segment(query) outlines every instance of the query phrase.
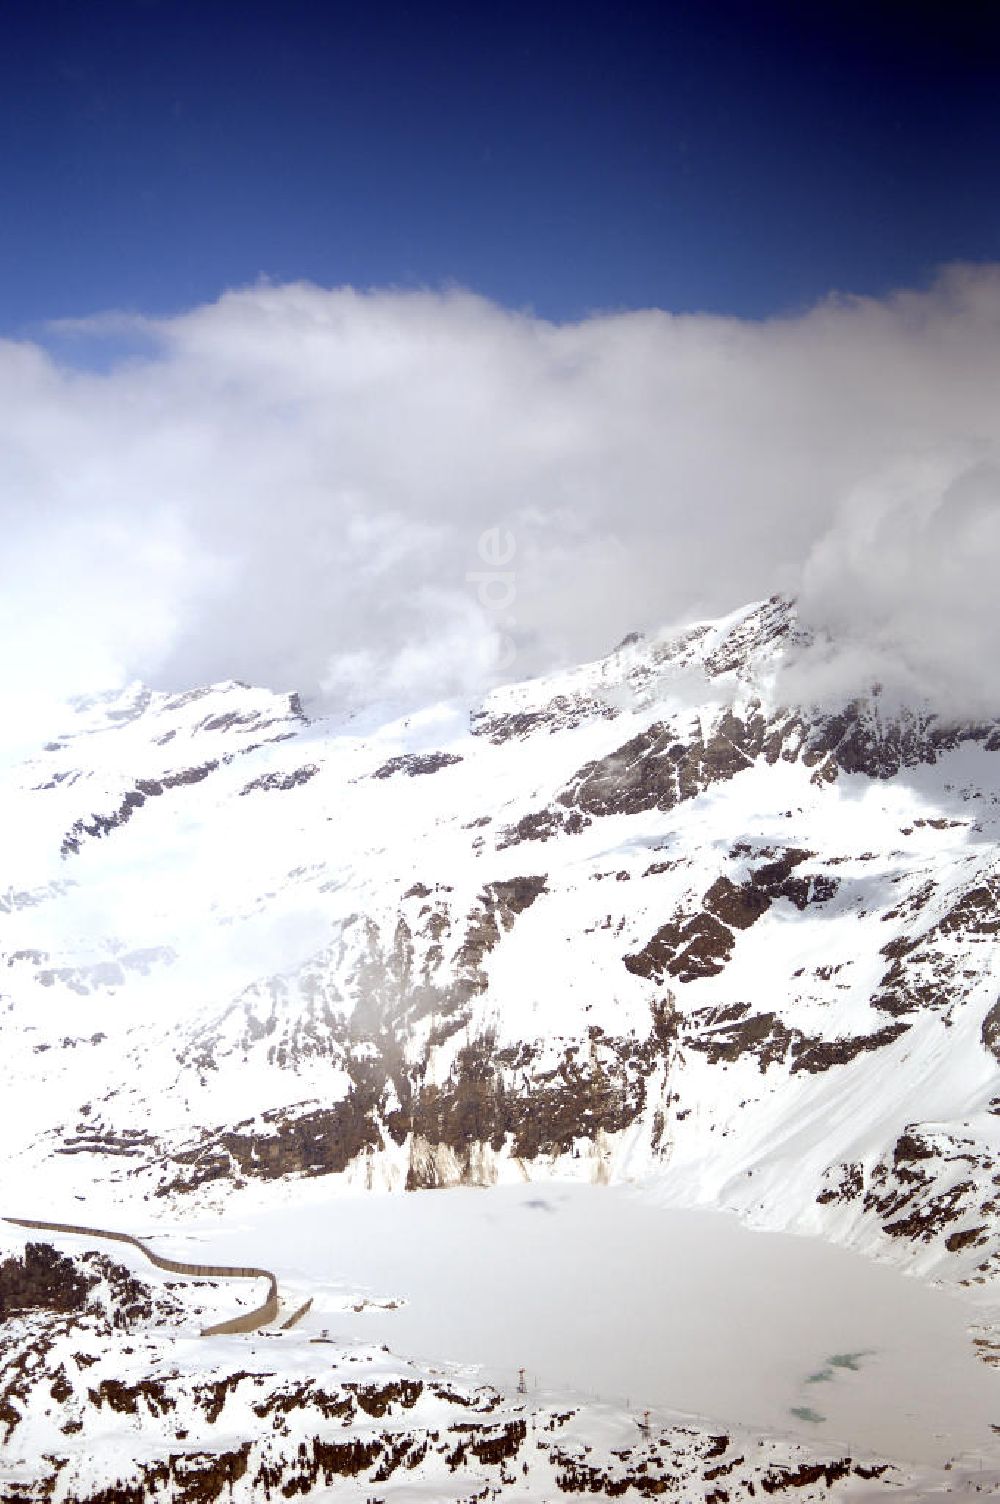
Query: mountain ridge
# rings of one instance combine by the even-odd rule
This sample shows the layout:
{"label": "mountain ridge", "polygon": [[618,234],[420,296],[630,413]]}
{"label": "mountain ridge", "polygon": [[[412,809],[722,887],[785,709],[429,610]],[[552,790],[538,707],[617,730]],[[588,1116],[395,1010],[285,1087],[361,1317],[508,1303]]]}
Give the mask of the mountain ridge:
{"label": "mountain ridge", "polygon": [[[811,712],[781,704],[782,666],[807,643],[790,602],[774,597],[720,620],[625,643],[598,662],[493,691],[477,706],[435,705],[377,727],[308,715],[298,698],[230,682],[179,695],[132,687],[76,706],[62,736],[0,771],[0,804],[9,834],[0,884],[0,1013],[6,1117],[1,1211],[107,1226],[169,1237],[207,1217],[295,1207],[303,1197],[494,1185],[625,1182],[663,1206],[731,1210],[752,1226],[819,1237],[958,1289],[982,1313],[974,1350],[993,1365],[1000,1244],[1000,1008],[991,964],[1000,918],[1000,722],[946,723],[925,706],[889,713],[879,692]],[[14,1290],[54,1287],[57,1305],[6,1322],[0,1416],[22,1460],[4,1482],[11,1498],[94,1504],[110,1499],[255,1497],[253,1490],[374,1487],[400,1469],[445,1497],[463,1497],[461,1477],[508,1492],[536,1426],[542,1482],[525,1488],[652,1493],[736,1501],[793,1487],[803,1501],[915,1483],[895,1465],[698,1424],[641,1432],[626,1413],[532,1404],[301,1330],[279,1364],[270,1347],[194,1358],[176,1294],[160,1295],[102,1256],[30,1246],[0,1267]],[[37,1418],[48,1391],[68,1406],[64,1437]],[[122,1452],[121,1426],[140,1433],[153,1462]],[[125,1326],[128,1363],[108,1336]],[[274,1416],[275,1438],[262,1441],[259,1418]],[[336,1378],[315,1367],[331,1351]]]}
{"label": "mountain ridge", "polygon": [[[154,1019],[124,1028],[125,1058],[80,1114],[22,1144],[20,1163],[129,1160],[123,1190],[173,1206],[180,1195],[305,1174],[409,1188],[535,1174],[652,1177],[668,1195],[701,1132],[694,1127],[731,1073],[745,1082],[739,1138],[760,1147],[729,1167],[726,1195],[744,1215],[844,1235],[834,1209],[855,1213],[848,1240],[892,1258],[900,1236],[919,1264],[990,1279],[998,1253],[988,1224],[996,1141],[994,1070],[995,1010],[987,962],[1000,884],[996,839],[998,724],[941,725],[926,709],[883,720],[876,696],[813,716],[774,703],[777,669],[800,634],[792,604],[777,597],[667,637],[628,642],[597,664],[493,691],[465,724],[456,707],[435,707],[362,738],[307,717],[298,699],[230,684],[177,696],[133,688],[111,701],[81,703],[79,728],[12,773],[22,821],[47,798],[33,838],[47,882],[6,888],[10,930],[23,932],[5,951],[7,1017],[38,1004],[31,1050],[71,1080],[73,1059],[110,1057],[107,1017],[149,1006]],[[916,1084],[877,1154],[845,1142],[815,1173],[809,1212],[779,1213],[759,1196],[774,1128],[773,1081],[846,1079],[878,1060],[907,1064]],[[898,1143],[925,1122],[926,1054],[954,1049],[967,1031],[974,1091],[955,1094],[946,1117],[977,1114],[975,1191],[959,1192],[943,1155],[927,1151],[920,1177],[899,1181]],[[155,901],[131,935],[87,936],[55,953],[31,942],[48,914],[80,911],[82,889],[127,906],[127,886],[136,880]],[[162,1007],[173,975],[187,981],[205,931],[212,977],[172,1020]],[[188,932],[166,912],[206,864],[212,870]],[[92,1017],[93,1031],[47,1038],[46,1011],[64,1019],[74,999],[73,1018]],[[776,971],[773,952],[789,945],[813,962]],[[701,1146],[707,1180],[732,1157]],[[150,870],[172,860],[179,876],[153,881]],[[156,1078],[155,1106],[133,1083]],[[751,1204],[732,1181],[755,1178]],[[882,841],[856,838],[859,820]],[[285,949],[293,964],[267,967]]]}

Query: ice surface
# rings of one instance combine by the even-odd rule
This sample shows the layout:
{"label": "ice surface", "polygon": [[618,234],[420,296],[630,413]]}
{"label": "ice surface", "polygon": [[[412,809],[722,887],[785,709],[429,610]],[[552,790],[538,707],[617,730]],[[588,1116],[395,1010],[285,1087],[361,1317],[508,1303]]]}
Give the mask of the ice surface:
{"label": "ice surface", "polygon": [[[940,1465],[953,1455],[985,1445],[1000,1407],[1000,1373],[975,1359],[967,1329],[976,1312],[965,1300],[816,1239],[747,1230],[731,1215],[655,1207],[636,1188],[547,1185],[502,1186],[487,1192],[464,1188],[407,1197],[320,1198],[227,1226],[208,1223],[195,1228],[205,1258],[254,1257],[281,1269],[294,1286],[315,1294],[307,1330],[326,1327],[333,1336],[382,1342],[415,1359],[482,1364],[485,1378],[512,1387],[522,1366],[530,1384],[632,1407],[686,1411],[769,1433],[832,1441],[851,1450]],[[350,1312],[351,1294],[378,1302],[358,1315]],[[826,1367],[831,1376],[821,1384],[808,1380]],[[382,1308],[386,1298],[404,1301],[396,1311]],[[821,1422],[802,1417],[806,1408],[822,1414]]]}

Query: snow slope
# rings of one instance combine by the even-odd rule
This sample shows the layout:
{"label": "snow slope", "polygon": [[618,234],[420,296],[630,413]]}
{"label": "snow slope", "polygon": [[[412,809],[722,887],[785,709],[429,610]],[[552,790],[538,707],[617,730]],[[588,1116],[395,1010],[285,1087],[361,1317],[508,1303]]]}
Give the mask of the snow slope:
{"label": "snow slope", "polygon": [[296,1202],[317,1177],[326,1194],[531,1181],[634,1182],[665,1205],[733,1209],[754,1226],[818,1235],[964,1290],[993,1321],[1000,1147],[1000,1012],[992,968],[1000,892],[1000,724],[942,726],[925,706],[889,715],[877,693],[832,712],[782,706],[778,668],[801,643],[792,607],[777,598],[654,640],[631,640],[596,664],[497,690],[478,708],[448,703],[383,725],[308,719],[296,699],[229,683],[177,696],[142,689],[75,706],[59,739],[0,770],[4,873],[0,878],[0,1007],[5,1107],[0,1212],[153,1234],[215,1211],[233,1217]]}

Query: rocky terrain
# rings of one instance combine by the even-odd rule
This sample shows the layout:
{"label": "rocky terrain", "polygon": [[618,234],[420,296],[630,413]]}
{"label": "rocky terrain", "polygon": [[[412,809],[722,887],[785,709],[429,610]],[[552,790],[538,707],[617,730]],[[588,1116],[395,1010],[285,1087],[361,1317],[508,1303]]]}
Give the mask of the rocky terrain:
{"label": "rocky terrain", "polygon": [[[175,696],[138,688],[74,707],[59,738],[2,770],[5,875],[0,880],[0,1011],[6,1120],[0,1213],[51,1219],[150,1228],[280,1197],[316,1176],[338,1191],[398,1192],[526,1180],[636,1181],[665,1204],[733,1209],[753,1225],[821,1236],[970,1293],[991,1313],[1000,1255],[1000,1010],[993,955],[1000,918],[1000,722],[945,724],[929,707],[887,708],[878,687],[845,705],[801,708],[783,703],[781,667],[804,647],[791,605],[776,599],[652,640],[632,639],[597,664],[498,690],[474,708],[448,704],[385,723],[309,719],[298,700],[232,683]],[[332,1375],[258,1372],[271,1349],[262,1337],[244,1375],[219,1358],[211,1379],[166,1372],[145,1339],[101,1370],[122,1318],[105,1269],[99,1287],[21,1239],[0,1270],[7,1453],[18,1461],[4,1498],[97,1499],[287,1497],[362,1476],[373,1498],[393,1477],[435,1477],[436,1497],[489,1497],[491,1488],[653,1494],[733,1500],[793,1485],[800,1499],[880,1484],[873,1459],[792,1458],[777,1441],[737,1463],[739,1444],[698,1431],[612,1438],[615,1422],[553,1417],[502,1395],[454,1398],[378,1353],[363,1357],[382,1412],[367,1409],[331,1351]],[[67,1458],[50,1434],[45,1455],[17,1451],[44,1384],[74,1437],[119,1415],[143,1463],[116,1481]],[[240,1440],[197,1464],[213,1425]],[[50,1357],[70,1341],[87,1362]]]}
{"label": "rocky terrain", "polygon": [[[523,1498],[579,1493],[740,1501],[788,1491],[796,1499],[817,1500],[840,1482],[899,1489],[907,1475],[892,1464],[817,1457],[801,1446],[704,1431],[691,1424],[662,1427],[594,1409],[557,1408],[395,1363],[378,1349],[337,1350],[322,1336],[311,1339],[316,1352],[307,1375],[302,1355],[273,1350],[281,1338],[243,1350],[239,1363],[204,1363],[178,1342],[175,1356],[190,1369],[160,1364],[155,1327],[177,1313],[177,1301],[165,1303],[116,1264],[64,1259],[39,1245],[28,1245],[23,1268],[48,1271],[43,1282],[20,1276],[21,1299],[1,1330],[6,1362],[0,1413],[8,1452],[16,1450],[18,1425],[39,1428],[32,1408],[58,1409],[60,1435],[51,1450],[4,1483],[4,1501],[75,1499],[81,1504],[139,1504],[153,1497],[212,1504],[217,1500],[288,1498],[363,1484],[365,1498],[387,1497],[418,1475],[428,1498],[487,1499],[514,1490]],[[106,1447],[109,1425],[122,1432],[116,1448]],[[17,1260],[0,1267],[5,1286]],[[92,1453],[104,1441],[104,1458]]]}

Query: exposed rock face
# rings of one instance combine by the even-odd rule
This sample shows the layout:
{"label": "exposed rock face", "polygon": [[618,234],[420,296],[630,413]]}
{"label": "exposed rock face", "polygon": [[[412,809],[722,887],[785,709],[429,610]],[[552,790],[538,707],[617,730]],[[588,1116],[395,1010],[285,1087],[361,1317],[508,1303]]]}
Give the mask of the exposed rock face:
{"label": "exposed rock face", "polygon": [[678,911],[672,920],[662,926],[640,952],[624,956],[624,964],[632,973],[661,983],[668,974],[682,983],[719,974],[731,959],[736,931],[748,929],[767,913],[775,899],[786,898],[801,912],[814,903],[825,903],[835,896],[840,880],[822,873],[811,875],[791,874],[813,854],[793,848],[752,871],[747,881],[735,885],[725,874],[717,879],[702,897],[703,910],[694,913]]}
{"label": "exposed rock face", "polygon": [[[329,1055],[351,1083],[341,1100],[327,1105],[303,1104],[264,1112],[246,1123],[203,1132],[195,1143],[168,1155],[173,1172],[161,1178],[156,1194],[165,1196],[233,1177],[279,1178],[344,1172],[358,1157],[403,1145],[410,1134],[423,1134],[435,1111],[436,1091],[424,1083],[425,1061],[407,1057],[406,1042],[415,1025],[426,1024],[430,1044],[439,1046],[469,1026],[469,1002],[488,987],[482,964],[515,922],[546,890],[544,876],[527,875],[485,883],[456,935],[449,909],[419,883],[405,894],[406,912],[400,915],[388,944],[372,921],[349,927],[356,958],[346,977],[353,999],[312,992],[309,1031],[303,1035],[301,1013],[288,1018],[276,989],[271,990],[266,1014],[261,1017],[259,988],[243,1003],[240,1047],[251,1048],[257,1038],[269,1039],[268,1056],[279,1066],[305,1052]],[[186,1061],[200,1070],[211,1070],[224,1033],[219,1028],[198,1042]],[[437,980],[447,945],[451,948],[454,980],[444,986]]]}
{"label": "exposed rock face", "polygon": [[864,1186],[864,1165],[860,1162],[851,1162],[829,1167],[824,1177],[826,1183],[815,1199],[822,1205],[828,1205],[832,1203],[848,1203],[861,1198]]}
{"label": "exposed rock face", "polygon": [[301,786],[309,781],[318,774],[319,769],[314,763],[297,768],[288,773],[276,773],[264,775],[248,783],[240,792],[242,797],[253,792],[285,791]]}
{"label": "exposed rock face", "polygon": [[[711,720],[698,716],[693,727],[671,722],[655,722],[605,756],[583,765],[558,795],[557,808],[532,812],[509,830],[505,840],[543,839],[559,830],[574,834],[596,817],[670,810],[720,783],[728,782],[756,767],[800,761],[818,783],[833,782],[842,773],[886,781],[909,769],[938,762],[941,755],[972,741],[991,751],[1000,751],[1000,724],[942,725],[932,713],[901,712],[889,717],[882,716],[877,696],[854,700],[839,713],[809,715],[783,707],[769,708],[751,694],[714,711]],[[747,643],[757,650],[787,635],[788,623],[771,635],[758,624],[703,661],[707,673],[748,678]],[[521,730],[534,730],[534,721]]]}
{"label": "exposed rock face", "polygon": [[[249,693],[245,709],[218,709],[200,719],[188,714],[198,702],[221,696],[217,686],[173,696],[161,696],[155,708],[151,691],[143,690],[122,709],[109,708],[105,713],[109,723],[128,724],[153,718],[154,712],[162,718],[177,717],[188,722],[184,729],[192,750],[209,740],[220,743],[220,755],[148,772],[121,789],[118,803],[103,812],[91,812],[76,819],[61,841],[61,856],[77,855],[85,838],[102,838],[128,823],[151,799],[201,783],[218,770],[268,744],[294,738],[295,730],[308,723],[297,695],[275,697]],[[292,787],[314,775],[315,767],[254,782],[242,792],[255,788]],[[61,770],[38,788],[54,789],[63,783],[76,783],[79,774]],[[177,735],[177,726],[170,726],[161,734],[151,736],[151,749],[169,745]],[[224,699],[249,687],[234,682],[221,688]],[[63,745],[51,742],[45,750],[62,753]]]}
{"label": "exposed rock face", "polygon": [[379,779],[390,778],[399,772],[411,777],[431,774],[462,761],[460,756],[443,752],[425,754],[404,754],[391,759],[376,770],[372,776]]}
{"label": "exposed rock face", "polygon": [[788,1064],[791,1075],[803,1069],[814,1074],[848,1064],[863,1052],[877,1050],[894,1041],[910,1027],[904,1023],[887,1026],[872,1034],[826,1039],[805,1035],[800,1030],[787,1028],[774,1013],[751,1014],[749,1004],[736,1004],[723,1008],[706,1010],[691,1016],[690,1025],[681,1035],[683,1045],[705,1054],[709,1064],[715,1065],[749,1056],[757,1060],[762,1074],[773,1064]]}
{"label": "exposed rock face", "polygon": [[620,747],[609,756],[585,765],[559,797],[559,803],[593,817],[614,814],[635,814],[654,809],[666,811],[685,800],[692,799],[715,783],[732,779],[752,765],[760,754],[773,761],[781,754],[783,722],[768,723],[758,706],[751,706],[743,713],[726,709],[706,736],[700,733],[680,741],[672,725],[655,724]]}
{"label": "exposed rock face", "polygon": [[61,1255],[49,1244],[28,1242],[22,1259],[10,1258],[0,1263],[0,1320],[14,1313],[36,1310],[45,1310],[64,1314],[82,1310],[86,1304],[89,1292],[97,1281],[95,1276],[89,1277],[68,1258]]}
{"label": "exposed rock face", "polygon": [[485,711],[474,712],[471,718],[472,735],[483,737],[498,745],[512,739],[523,739],[543,729],[550,734],[573,729],[593,718],[612,720],[618,715],[614,707],[596,697],[585,695],[557,695],[541,708],[521,712],[493,713]]}
{"label": "exposed rock face", "polygon": [[173,1317],[179,1308],[175,1299],[162,1296],[154,1297],[152,1290],[122,1265],[94,1250],[72,1258],[57,1252],[50,1243],[28,1242],[22,1257],[12,1257],[0,1263],[0,1321],[35,1313],[54,1313],[61,1316],[86,1314],[92,1324],[128,1329],[153,1320]]}
{"label": "exposed rock face", "polygon": [[555,1066],[546,1069],[540,1050],[527,1046],[500,1049],[489,1035],[459,1050],[447,1078],[439,1085],[425,1085],[415,1098],[412,1126],[422,1152],[412,1155],[406,1185],[412,1189],[442,1184],[439,1149],[447,1147],[457,1171],[444,1180],[479,1178],[474,1167],[481,1163],[484,1147],[497,1154],[509,1143],[511,1153],[521,1160],[570,1153],[579,1139],[598,1144],[603,1136],[625,1129],[641,1112],[646,1102],[646,1081],[658,1059],[656,1027],[642,1040],[633,1035],[612,1039],[595,1025],[586,1048],[569,1043]]}
{"label": "exposed rock face", "polygon": [[1000,1064],[1000,1000],[989,1011],[984,1019],[981,1033],[983,1045],[994,1057]]}
{"label": "exposed rock face", "polygon": [[205,1134],[200,1143],[189,1149],[175,1149],[169,1159],[175,1174],[160,1183],[155,1194],[165,1196],[196,1189],[214,1181],[255,1177],[263,1180],[341,1173],[363,1152],[385,1147],[377,1126],[378,1094],[354,1091],[343,1101],[327,1109],[291,1109],[266,1111],[257,1122]]}
{"label": "exposed rock face", "polygon": [[[916,936],[901,936],[884,946],[881,953],[891,961],[872,1000],[873,1006],[896,1016],[927,1010],[938,1010],[950,1023],[956,1003],[971,997],[976,981],[990,965],[984,942],[990,942],[1000,930],[1000,878],[993,877],[975,884],[951,904],[941,919]],[[909,910],[919,912],[934,890],[928,889]],[[965,942],[960,953],[956,953],[956,942]]]}
{"label": "exposed rock face", "polygon": [[[891,1157],[878,1162],[871,1173],[869,1186],[865,1193],[865,1209],[877,1213],[886,1232],[892,1236],[929,1242],[946,1230],[950,1252],[958,1252],[972,1244],[981,1247],[990,1243],[990,1223],[997,1210],[997,1188],[1000,1184],[993,1155],[983,1153],[975,1140],[911,1126],[897,1138]],[[985,1197],[969,1169],[992,1173],[991,1193]],[[979,1222],[953,1232],[954,1223]]]}

